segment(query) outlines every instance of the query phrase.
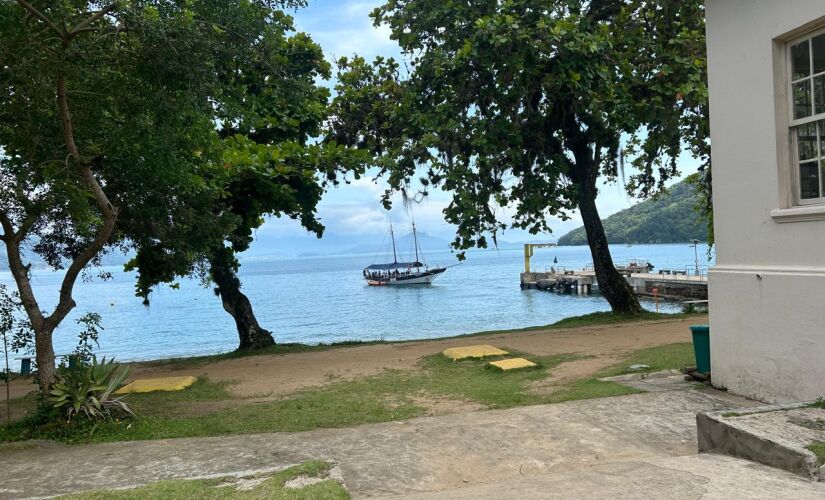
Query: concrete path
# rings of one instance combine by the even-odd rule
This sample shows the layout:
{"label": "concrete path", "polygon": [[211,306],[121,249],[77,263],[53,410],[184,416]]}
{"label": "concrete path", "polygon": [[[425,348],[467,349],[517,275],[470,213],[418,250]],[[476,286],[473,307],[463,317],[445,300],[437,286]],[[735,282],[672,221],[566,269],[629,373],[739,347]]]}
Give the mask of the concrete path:
{"label": "concrete path", "polygon": [[582,498],[825,498],[825,484],[811,482],[782,471],[727,457],[696,454],[695,415],[698,411],[719,410],[749,404],[724,393],[676,390],[559,404],[423,418],[344,429],[330,429],[305,432],[117,443],[88,446],[66,446],[52,443],[0,446],[0,498],[15,498],[50,495],[82,490],[131,486],[167,478],[201,477],[246,474],[277,469],[311,459],[334,461],[342,471],[346,485],[355,498]]}

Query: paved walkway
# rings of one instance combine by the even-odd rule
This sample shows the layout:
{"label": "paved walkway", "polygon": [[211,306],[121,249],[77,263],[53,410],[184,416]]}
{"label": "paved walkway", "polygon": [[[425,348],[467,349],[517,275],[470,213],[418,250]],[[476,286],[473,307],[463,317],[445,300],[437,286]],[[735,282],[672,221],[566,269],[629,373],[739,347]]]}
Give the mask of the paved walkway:
{"label": "paved walkway", "polygon": [[16,498],[48,495],[97,488],[123,487],[169,478],[239,475],[272,470],[311,459],[325,459],[339,465],[347,486],[355,498],[581,498],[825,498],[825,484],[811,482],[786,472],[727,457],[696,454],[695,415],[697,411],[726,409],[748,403],[717,392],[670,390],[622,397],[425,418],[344,429],[329,429],[298,433],[283,433],[71,446],[49,443],[0,447],[0,498]]}

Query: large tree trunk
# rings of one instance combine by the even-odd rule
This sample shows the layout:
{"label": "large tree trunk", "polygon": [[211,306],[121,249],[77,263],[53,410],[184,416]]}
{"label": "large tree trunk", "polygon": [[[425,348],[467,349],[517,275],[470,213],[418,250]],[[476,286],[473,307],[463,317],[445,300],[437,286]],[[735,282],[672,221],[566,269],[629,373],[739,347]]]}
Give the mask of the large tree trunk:
{"label": "large tree trunk", "polygon": [[275,344],[274,338],[270,332],[259,325],[249,300],[240,290],[241,283],[236,274],[234,258],[229,249],[221,248],[213,253],[210,259],[211,276],[217,287],[216,291],[221,298],[224,309],[232,316],[235,321],[239,339],[239,350],[254,349],[259,349],[271,346]]}
{"label": "large tree trunk", "polygon": [[584,176],[577,181],[578,197],[578,203],[589,245],[600,291],[607,300],[611,307],[613,312],[617,314],[637,314],[642,312],[643,310],[634,291],[625,279],[615,268],[609,248],[604,228],[595,203],[597,193],[595,183],[595,179],[590,176]]}
{"label": "large tree trunk", "polygon": [[46,395],[55,381],[56,373],[56,368],[55,357],[52,340],[54,328],[44,325],[39,328],[36,328],[34,332],[36,351],[35,359],[37,366],[37,379],[42,392]]}

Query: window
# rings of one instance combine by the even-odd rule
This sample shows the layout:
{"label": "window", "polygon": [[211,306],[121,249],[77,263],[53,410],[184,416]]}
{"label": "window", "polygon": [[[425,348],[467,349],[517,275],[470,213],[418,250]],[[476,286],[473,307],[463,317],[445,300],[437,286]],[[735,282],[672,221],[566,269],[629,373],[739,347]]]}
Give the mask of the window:
{"label": "window", "polygon": [[821,31],[789,43],[791,114],[790,121],[796,182],[796,196],[799,204],[825,204],[825,32]]}

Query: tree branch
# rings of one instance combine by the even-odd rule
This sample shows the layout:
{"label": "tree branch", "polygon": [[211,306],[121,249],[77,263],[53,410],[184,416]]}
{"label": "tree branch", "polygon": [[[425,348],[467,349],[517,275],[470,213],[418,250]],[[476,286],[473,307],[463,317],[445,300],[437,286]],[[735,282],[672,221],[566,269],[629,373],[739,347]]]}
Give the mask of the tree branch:
{"label": "tree branch", "polygon": [[[37,329],[42,326],[44,318],[41,310],[34,294],[29,277],[29,266],[24,264],[20,252],[20,240],[14,232],[10,221],[5,213],[0,212],[0,220],[4,229],[4,235],[7,252],[7,258],[12,275],[16,283],[19,294],[25,310],[33,328]],[[9,234],[15,235],[10,238],[5,238]]]}
{"label": "tree branch", "polygon": [[62,38],[66,37],[66,32],[62,29],[50,19],[29,3],[25,0],[17,0],[17,2],[22,8],[35,17],[39,19],[45,23]]}
{"label": "tree branch", "polygon": [[103,225],[99,228],[94,240],[73,260],[67,271],[61,284],[59,295],[59,301],[55,310],[44,320],[51,326],[57,326],[75,306],[76,304],[72,296],[73,287],[78,276],[94,257],[103,249],[114,230],[118,210],[112,209],[114,211],[109,215],[104,215],[104,220]]}
{"label": "tree branch", "polygon": [[60,72],[57,81],[57,92],[59,113],[63,130],[64,140],[66,146],[70,154],[77,163],[82,163],[77,147],[74,140],[74,136],[73,125],[69,108],[66,87],[66,81],[64,73]]}
{"label": "tree branch", "polygon": [[51,327],[57,326],[75,306],[75,302],[72,296],[73,286],[80,273],[105,246],[114,230],[118,213],[118,209],[112,205],[104,191],[92,172],[91,167],[94,162],[102,161],[102,157],[90,158],[85,158],[81,156],[74,139],[74,132],[67,94],[65,74],[59,73],[57,83],[58,108],[63,129],[65,143],[70,155],[76,163],[81,180],[90,191],[103,218],[103,223],[98,230],[94,239],[80,254],[76,256],[68,268],[61,284],[58,304],[54,311],[44,321]]}
{"label": "tree branch", "polygon": [[13,225],[4,210],[0,210],[0,225],[3,229],[3,234],[0,238],[1,241],[8,242],[10,238],[14,238],[14,232]]}
{"label": "tree branch", "polygon": [[102,18],[114,10],[117,6],[117,2],[113,2],[80,23],[66,35],[71,38],[83,31],[89,31],[90,25]]}

